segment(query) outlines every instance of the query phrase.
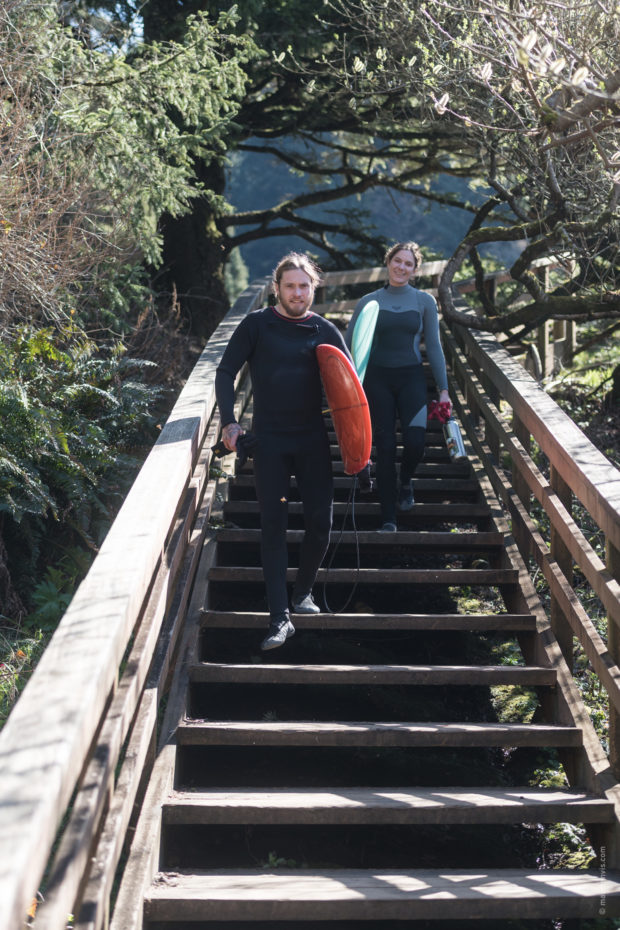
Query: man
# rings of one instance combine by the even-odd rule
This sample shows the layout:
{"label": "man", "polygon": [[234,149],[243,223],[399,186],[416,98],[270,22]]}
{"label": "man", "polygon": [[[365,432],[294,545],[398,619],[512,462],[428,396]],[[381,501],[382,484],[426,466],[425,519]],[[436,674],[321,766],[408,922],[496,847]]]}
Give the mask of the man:
{"label": "man", "polygon": [[270,618],[269,630],[260,647],[264,650],[280,647],[295,631],[290,619],[286,579],[288,561],[286,539],[290,477],[295,475],[303,507],[305,528],[296,580],[292,594],[292,612],[305,614],[321,612],[312,597],[312,588],[329,543],[333,504],[333,480],[329,443],[322,411],[322,387],[315,349],[319,344],[330,343],[350,355],[336,326],[310,310],[321,272],[307,255],[293,252],[283,257],[273,271],[273,289],[277,303],[251,313],[241,322],[233,334],[217,370],[215,384],[217,402],[224,426],[222,436],[226,448],[233,452],[242,430],[234,418],[234,380],[242,365],[248,360],[253,384],[254,408],[252,430],[258,441],[253,453],[256,487],[261,519],[261,553]]}

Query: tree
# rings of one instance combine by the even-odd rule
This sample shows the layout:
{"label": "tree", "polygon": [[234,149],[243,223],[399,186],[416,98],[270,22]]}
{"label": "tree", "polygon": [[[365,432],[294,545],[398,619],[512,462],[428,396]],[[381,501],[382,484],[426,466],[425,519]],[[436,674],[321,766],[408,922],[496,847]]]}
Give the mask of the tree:
{"label": "tree", "polygon": [[[309,181],[306,191],[253,211],[234,211],[218,202],[197,201],[190,217],[165,217],[162,227],[167,280],[190,298],[189,310],[201,335],[209,334],[225,306],[221,267],[236,247],[258,238],[302,235],[310,248],[338,268],[381,255],[381,240],[355,215],[333,213],[331,221],[317,221],[311,210],[381,186],[460,207],[472,216],[471,230],[452,258],[440,288],[446,315],[464,324],[524,334],[546,318],[586,319],[617,313],[618,233],[615,134],[618,120],[616,50],[619,15],[610,0],[589,0],[574,7],[563,1],[541,0],[527,8],[518,0],[426,0],[414,7],[399,0],[276,0],[240,0],[236,33],[251,36],[261,52],[245,61],[247,84],[235,123],[226,139],[226,149],[269,154]],[[482,286],[481,244],[498,241],[527,243],[511,273],[526,297],[511,291],[504,307],[489,300]],[[185,17],[199,9],[213,17],[227,4],[202,0],[147,0],[143,7],[144,35],[150,41],[183,35]],[[451,288],[466,258],[473,263],[485,312],[479,317],[455,309]],[[478,193],[467,200],[433,190],[428,181],[440,173],[478,183]],[[226,197],[223,160],[196,160],[197,176],[221,198]],[[568,273],[550,294],[541,289],[535,263],[545,257],[564,265]],[[352,245],[345,256],[335,237],[346,237]]]}
{"label": "tree", "polygon": [[128,454],[134,445],[153,438],[152,408],[159,392],[144,381],[145,363],[130,357],[122,336],[140,329],[150,294],[142,263],[158,263],[162,252],[158,220],[163,210],[175,216],[189,210],[196,188],[193,160],[222,150],[221,134],[232,119],[244,84],[240,64],[249,43],[232,35],[233,19],[223,16],[218,27],[199,15],[188,23],[181,42],[133,44],[131,54],[85,41],[83,34],[59,22],[57,4],[38,0],[5,0],[0,11],[0,298],[0,596],[0,613],[20,604],[19,576],[36,574],[39,558],[50,560],[51,541],[62,533],[95,548],[117,504],[124,478],[135,472],[136,460]]}
{"label": "tree", "polygon": [[216,26],[199,15],[187,21],[182,42],[134,43],[129,53],[97,48],[58,23],[56,3],[31,0],[9,0],[3,5],[0,36],[4,80],[0,81],[0,102],[6,119],[2,123],[0,217],[4,234],[0,239],[3,275],[0,285],[0,303],[12,309],[2,320],[66,319],[70,312],[86,323],[125,327],[118,307],[116,317],[99,309],[106,297],[122,301],[119,285],[125,270],[129,275],[127,294],[136,294],[131,280],[139,263],[159,264],[163,245],[158,223],[162,213],[175,217],[189,213],[195,196],[216,204],[218,194],[196,181],[195,163],[211,159],[225,150],[222,138],[234,119],[245,78],[240,65],[249,52],[249,43],[232,35],[234,17],[224,13]]}
{"label": "tree", "polygon": [[[308,179],[311,189],[280,203],[269,203],[261,210],[235,211],[225,205],[225,153],[195,157],[196,192],[211,190],[211,198],[195,196],[191,212],[182,215],[164,214],[160,223],[163,245],[163,268],[155,271],[157,288],[170,292],[175,289],[196,334],[208,337],[227,307],[223,268],[237,247],[253,240],[295,235],[304,237],[310,250],[337,268],[380,258],[383,243],[360,220],[360,212],[336,213],[338,202],[381,186],[418,193],[421,197],[456,202],[457,198],[435,195],[420,183],[441,169],[443,154],[454,146],[455,128],[436,124],[431,139],[416,127],[395,131],[403,108],[396,94],[388,103],[375,99],[353,101],[342,75],[333,70],[327,58],[349,26],[345,17],[327,23],[321,16],[322,2],[242,0],[236,7],[239,17],[234,34],[251,38],[259,51],[245,60],[246,88],[238,112],[225,137],[226,151],[256,152],[279,159],[285,167]],[[215,18],[230,4],[195,0],[147,0],[140,9],[145,42],[178,41],[185,33],[187,16],[200,12]],[[85,4],[71,6],[75,31],[88,34],[87,44],[93,44],[92,14],[105,8],[119,35],[132,35],[132,4],[99,3],[87,6],[91,19],[85,19]],[[464,179],[476,165],[463,159],[458,165],[443,165],[446,171]],[[318,221],[311,211],[320,204],[333,205],[330,221]],[[333,238],[337,236],[351,243],[346,255]]]}
{"label": "tree", "polygon": [[[365,44],[366,54],[351,56],[343,42],[332,68],[345,75],[350,92],[365,99],[399,94],[408,102],[409,118],[430,131],[438,123],[457,129],[459,144],[450,156],[453,161],[478,157],[478,171],[492,193],[477,209],[469,232],[455,251],[441,280],[440,297],[446,317],[457,323],[498,332],[516,330],[521,336],[547,319],[589,320],[620,316],[620,151],[618,147],[620,72],[616,61],[620,34],[620,11],[616,3],[584,0],[578,4],[541,0],[526,5],[519,0],[426,0],[414,9],[400,0],[334,0],[330,4],[337,17],[347,15],[357,44]],[[525,247],[511,269],[512,278],[525,289],[526,299],[499,307],[486,298],[478,249],[482,243],[524,240]],[[478,279],[484,314],[463,313],[455,308],[452,292],[453,279],[467,257],[472,261]],[[548,258],[566,270],[565,278],[549,293],[541,287],[536,263]]]}

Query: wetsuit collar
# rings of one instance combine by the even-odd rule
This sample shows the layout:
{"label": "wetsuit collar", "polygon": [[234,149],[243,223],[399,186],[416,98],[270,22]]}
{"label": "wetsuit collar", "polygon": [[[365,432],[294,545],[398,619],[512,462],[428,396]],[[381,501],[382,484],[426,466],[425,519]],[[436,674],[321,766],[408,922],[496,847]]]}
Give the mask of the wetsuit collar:
{"label": "wetsuit collar", "polygon": [[384,289],[390,294],[395,294],[393,295],[402,294],[406,290],[412,287],[409,283],[401,286],[396,286],[389,284],[386,284]]}
{"label": "wetsuit collar", "polygon": [[307,311],[305,315],[301,317],[297,318],[292,318],[278,312],[275,306],[271,305],[270,304],[270,308],[273,312],[277,318],[283,320],[287,322],[306,322],[315,315],[312,311]]}

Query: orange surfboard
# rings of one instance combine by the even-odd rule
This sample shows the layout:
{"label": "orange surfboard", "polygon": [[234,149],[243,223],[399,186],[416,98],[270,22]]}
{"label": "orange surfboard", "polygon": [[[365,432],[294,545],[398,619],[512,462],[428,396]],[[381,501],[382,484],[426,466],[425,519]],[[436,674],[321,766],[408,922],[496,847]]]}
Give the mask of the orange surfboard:
{"label": "orange surfboard", "polygon": [[364,390],[352,363],[342,350],[329,344],[317,345],[316,352],[321,376],[340,450],[346,475],[354,475],[367,465],[370,459],[372,439],[371,419],[368,404]]}

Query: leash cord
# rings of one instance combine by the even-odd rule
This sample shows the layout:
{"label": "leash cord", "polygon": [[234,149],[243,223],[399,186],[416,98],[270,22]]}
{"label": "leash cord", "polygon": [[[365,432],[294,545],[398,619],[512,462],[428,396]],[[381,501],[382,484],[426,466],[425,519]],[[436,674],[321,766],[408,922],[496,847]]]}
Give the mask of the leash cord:
{"label": "leash cord", "polygon": [[[360,569],[360,554],[358,533],[355,521],[355,493],[358,482],[357,476],[354,474],[341,526],[339,536],[332,550],[326,570],[326,575],[323,585],[323,599],[327,613],[343,613],[350,603],[358,585]],[[344,532],[349,508],[351,511],[351,521],[354,534],[356,550],[356,576],[351,590],[348,597],[343,606],[336,610],[332,610],[329,605],[327,598],[327,588],[329,573]]]}

